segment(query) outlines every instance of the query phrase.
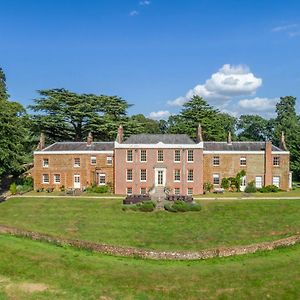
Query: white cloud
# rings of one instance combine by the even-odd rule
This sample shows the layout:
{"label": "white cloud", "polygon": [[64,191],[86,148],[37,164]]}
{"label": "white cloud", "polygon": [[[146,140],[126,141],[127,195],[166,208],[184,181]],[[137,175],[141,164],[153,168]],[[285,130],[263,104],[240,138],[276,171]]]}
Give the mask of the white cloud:
{"label": "white cloud", "polygon": [[149,116],[151,119],[159,120],[160,119],[166,119],[171,115],[169,111],[165,110],[166,111],[160,110],[162,111],[152,112],[150,113]]}
{"label": "white cloud", "polygon": [[272,28],[272,31],[275,32],[280,32],[285,31],[296,28],[297,26],[298,28],[298,24],[286,24],[288,25],[279,26]]}
{"label": "white cloud", "polygon": [[140,13],[136,10],[133,10],[128,14],[131,16],[136,16]]}
{"label": "white cloud", "polygon": [[253,113],[274,113],[276,103],[280,100],[277,98],[264,98],[256,97],[252,99],[244,99],[239,101],[238,104],[239,108],[245,113],[246,112],[247,114],[252,112]]}
{"label": "white cloud", "polygon": [[262,79],[255,77],[248,67],[243,65],[236,65],[224,64],[216,73],[212,74],[210,78],[203,84],[196,85],[196,86],[188,91],[185,96],[178,97],[174,100],[168,102],[169,105],[176,106],[180,106],[191,99],[192,96],[197,95],[202,97],[210,102],[214,104],[223,104],[229,101],[232,96],[236,96],[251,95],[255,94],[256,90],[262,85]]}
{"label": "white cloud", "polygon": [[146,6],[151,4],[151,1],[147,0],[142,0],[144,1],[140,1],[139,4],[139,5]]}

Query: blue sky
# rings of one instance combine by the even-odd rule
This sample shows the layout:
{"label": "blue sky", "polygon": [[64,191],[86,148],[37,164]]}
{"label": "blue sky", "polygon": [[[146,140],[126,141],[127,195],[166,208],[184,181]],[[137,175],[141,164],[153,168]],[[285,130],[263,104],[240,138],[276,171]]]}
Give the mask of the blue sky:
{"label": "blue sky", "polygon": [[205,0],[174,1],[160,0],[118,0],[42,0],[0,0],[0,65],[6,72],[9,91],[12,99],[19,101],[26,106],[37,96],[36,89],[65,88],[76,92],[117,95],[135,105],[130,109],[129,114],[143,113],[154,118],[165,117],[180,110],[182,104],[195,94],[205,97],[209,102],[222,110],[237,115],[243,113],[257,113],[268,117],[272,115],[278,97],[287,95],[300,96],[300,1],[285,0]]}

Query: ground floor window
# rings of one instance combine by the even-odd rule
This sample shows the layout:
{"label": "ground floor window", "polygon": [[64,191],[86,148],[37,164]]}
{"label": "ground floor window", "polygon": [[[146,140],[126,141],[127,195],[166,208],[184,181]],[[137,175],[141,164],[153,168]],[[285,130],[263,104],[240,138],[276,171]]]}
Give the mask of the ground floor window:
{"label": "ground floor window", "polygon": [[144,187],[140,189],[140,193],[141,195],[145,195],[146,193],[146,187],[145,189]]}
{"label": "ground floor window", "polygon": [[280,185],[280,176],[273,176],[273,179],[272,184],[278,187],[279,189]]}
{"label": "ground floor window", "polygon": [[43,174],[42,177],[42,182],[45,184],[49,184],[49,174]]}
{"label": "ground floor window", "polygon": [[176,195],[180,195],[180,188],[175,188],[174,191],[175,196]]}
{"label": "ground floor window", "polygon": [[132,187],[127,187],[127,195],[132,195]]}
{"label": "ground floor window", "polygon": [[220,175],[218,174],[213,174],[213,184],[215,185],[219,185],[220,183]]}
{"label": "ground floor window", "polygon": [[106,183],[106,174],[102,173],[103,174],[99,174],[99,185],[105,185]]}
{"label": "ground floor window", "polygon": [[188,188],[188,195],[193,195],[193,188]]}
{"label": "ground floor window", "polygon": [[256,176],[255,180],[255,184],[256,188],[262,188],[262,176]]}
{"label": "ground floor window", "polygon": [[54,174],[54,182],[55,184],[59,184],[61,181],[60,174]]}

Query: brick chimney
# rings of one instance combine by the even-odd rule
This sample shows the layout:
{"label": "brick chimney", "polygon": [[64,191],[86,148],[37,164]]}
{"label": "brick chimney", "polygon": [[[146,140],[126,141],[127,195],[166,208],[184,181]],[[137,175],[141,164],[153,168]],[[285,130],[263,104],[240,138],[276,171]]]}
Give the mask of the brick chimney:
{"label": "brick chimney", "polygon": [[232,132],[228,131],[227,142],[227,144],[231,145],[232,143],[232,138],[231,133]]}
{"label": "brick chimney", "polygon": [[88,133],[87,142],[87,146],[91,146],[93,142],[93,137],[91,132]]}
{"label": "brick chimney", "polygon": [[45,134],[42,132],[41,132],[39,140],[38,149],[39,150],[41,151],[42,150],[45,148]]}
{"label": "brick chimney", "polygon": [[122,132],[124,132],[123,127],[121,124],[118,129],[116,141],[120,144],[123,142],[124,133]]}
{"label": "brick chimney", "polygon": [[281,132],[280,143],[280,149],[287,151],[287,149],[285,141],[285,136],[283,131]]}
{"label": "brick chimney", "polygon": [[273,184],[272,183],[272,142],[270,141],[266,141],[265,144],[265,183],[264,181],[265,186]]}
{"label": "brick chimney", "polygon": [[197,138],[196,139],[198,143],[201,142],[203,142],[202,129],[200,122],[197,129]]}

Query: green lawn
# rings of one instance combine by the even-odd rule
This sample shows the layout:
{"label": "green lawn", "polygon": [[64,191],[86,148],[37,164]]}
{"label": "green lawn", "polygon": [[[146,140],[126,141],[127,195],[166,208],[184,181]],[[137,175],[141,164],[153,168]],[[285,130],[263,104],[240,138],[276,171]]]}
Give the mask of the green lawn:
{"label": "green lawn", "polygon": [[161,211],[150,213],[135,212],[131,211],[125,212],[121,211],[121,200],[113,199],[83,199],[49,198],[45,199],[39,198],[14,198],[0,204],[0,224],[9,225],[25,229],[73,239],[80,239],[104,243],[113,245],[128,246],[151,249],[175,250],[193,250],[224,246],[241,245],[264,241],[268,241],[292,235],[300,232],[300,200],[256,200],[200,201],[204,207],[201,212],[172,213]]}
{"label": "green lawn", "polygon": [[63,248],[48,244],[25,239],[0,235],[0,299],[100,299],[104,300],[109,299],[269,299],[300,299],[300,245],[289,248],[238,257],[203,261],[180,262],[176,261],[155,261],[136,259],[113,257],[67,248]]}

